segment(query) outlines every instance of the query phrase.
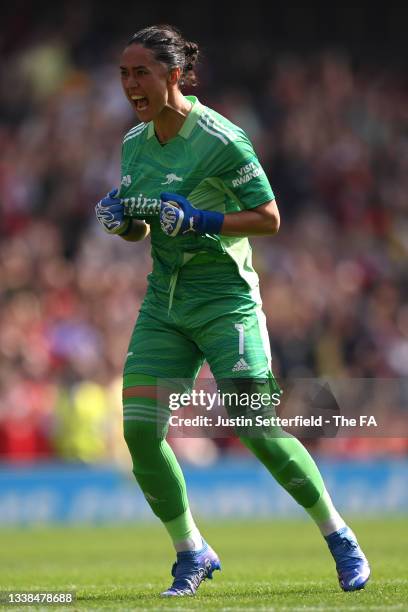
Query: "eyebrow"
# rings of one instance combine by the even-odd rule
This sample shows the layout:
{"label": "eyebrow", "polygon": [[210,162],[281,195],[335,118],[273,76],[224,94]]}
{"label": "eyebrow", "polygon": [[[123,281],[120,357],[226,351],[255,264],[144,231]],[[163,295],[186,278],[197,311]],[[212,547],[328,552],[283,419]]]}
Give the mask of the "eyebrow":
{"label": "eyebrow", "polygon": [[[132,67],[132,69],[147,69],[147,67],[143,65],[138,66]],[[120,66],[120,69],[127,69],[127,66]]]}

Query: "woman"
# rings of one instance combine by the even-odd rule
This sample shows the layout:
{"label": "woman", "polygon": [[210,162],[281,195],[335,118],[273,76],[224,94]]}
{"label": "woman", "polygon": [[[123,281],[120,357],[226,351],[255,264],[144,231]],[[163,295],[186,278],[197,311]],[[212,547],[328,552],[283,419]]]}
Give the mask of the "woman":
{"label": "woman", "polygon": [[[279,214],[272,190],[250,142],[242,130],[191,96],[185,97],[180,88],[186,83],[194,84],[198,46],[186,41],[172,26],[151,26],[136,33],[123,51],[120,66],[123,90],[141,122],[126,134],[123,143],[121,191],[113,190],[96,207],[97,217],[106,231],[129,241],[141,240],[151,231],[153,271],[149,278],[147,294],[131,339],[124,372],[124,433],[133,461],[133,472],[151,508],[163,523],[174,543],[177,559],[172,571],[175,580],[164,596],[193,595],[203,580],[220,568],[219,558],[203,539],[190,512],[184,478],[173,451],[165,440],[169,411],[159,400],[157,389],[161,380],[184,379],[191,386],[204,360],[208,361],[219,388],[273,394],[278,388],[271,371],[269,342],[259,293],[258,278],[252,266],[251,251],[247,236],[276,234],[280,225]],[[276,479],[311,516],[325,538],[336,563],[340,585],[345,590],[362,589],[369,577],[369,565],[353,534],[334,508],[314,461],[298,440],[288,435],[267,430],[255,436],[246,428],[236,428],[240,439],[263,463]],[[239,404],[228,406],[229,413],[235,415],[244,413]]]}

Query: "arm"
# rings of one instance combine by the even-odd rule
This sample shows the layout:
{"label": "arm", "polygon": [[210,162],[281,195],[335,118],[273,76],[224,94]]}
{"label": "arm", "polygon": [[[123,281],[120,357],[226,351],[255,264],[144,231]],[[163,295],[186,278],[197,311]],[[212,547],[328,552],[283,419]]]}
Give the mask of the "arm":
{"label": "arm", "polygon": [[196,209],[185,197],[175,194],[164,192],[161,196],[160,224],[163,232],[172,237],[192,232],[199,234],[221,234],[227,236],[257,236],[274,234],[279,230],[280,220],[279,213],[275,199],[253,208],[232,213],[223,214],[217,211],[211,211]]}
{"label": "arm", "polygon": [[227,214],[225,215],[220,234],[227,236],[251,236],[272,235],[278,232],[280,225],[280,217],[278,207],[275,199],[264,204],[251,209]]}

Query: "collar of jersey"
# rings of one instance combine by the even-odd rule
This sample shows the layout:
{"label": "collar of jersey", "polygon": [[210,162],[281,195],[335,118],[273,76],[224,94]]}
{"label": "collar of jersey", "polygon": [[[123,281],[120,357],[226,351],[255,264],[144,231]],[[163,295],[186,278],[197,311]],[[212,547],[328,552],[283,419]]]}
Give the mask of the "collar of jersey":
{"label": "collar of jersey", "polygon": [[[199,101],[196,96],[185,96],[186,99],[192,103],[192,107],[187,117],[177,135],[182,137],[188,139],[193,129],[201,115],[203,111],[203,107]],[[151,138],[155,134],[153,121],[150,121],[148,125],[147,132],[147,139]]]}

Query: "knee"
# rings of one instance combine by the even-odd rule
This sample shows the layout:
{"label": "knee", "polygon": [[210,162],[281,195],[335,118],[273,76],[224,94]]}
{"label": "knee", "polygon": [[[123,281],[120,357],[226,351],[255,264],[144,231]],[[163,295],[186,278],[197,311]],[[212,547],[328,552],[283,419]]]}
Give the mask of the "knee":
{"label": "knee", "polygon": [[158,429],[158,425],[153,422],[147,422],[140,420],[128,420],[124,419],[124,437],[129,450],[132,456],[133,462],[143,461],[155,455],[160,452],[160,446],[163,440],[163,437]]}
{"label": "knee", "polygon": [[137,421],[129,420],[124,419],[123,428],[124,438],[127,445],[131,453],[138,448],[142,438],[142,430],[141,423]]}

